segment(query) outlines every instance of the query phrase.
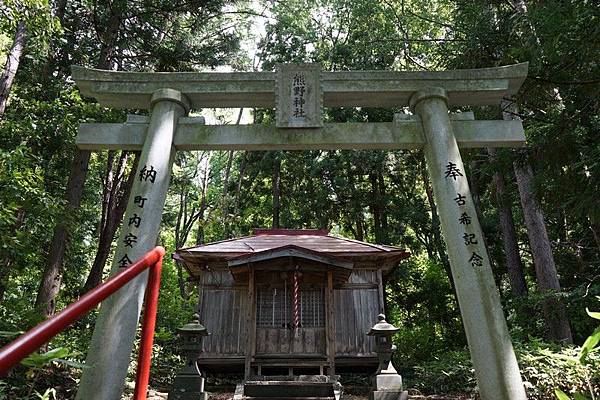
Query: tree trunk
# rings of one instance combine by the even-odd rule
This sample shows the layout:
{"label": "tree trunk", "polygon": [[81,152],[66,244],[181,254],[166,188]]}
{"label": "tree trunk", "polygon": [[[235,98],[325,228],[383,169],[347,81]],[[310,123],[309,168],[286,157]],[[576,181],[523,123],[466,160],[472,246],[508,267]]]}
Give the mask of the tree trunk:
{"label": "tree trunk", "polygon": [[[535,195],[533,171],[531,165],[514,160],[513,167],[516,178],[535,268],[538,290],[542,293],[547,295],[542,304],[544,317],[548,331],[548,337],[552,340],[572,343],[572,335],[564,304],[557,296],[561,289],[549,239],[540,205]],[[510,120],[519,118],[516,103],[507,99],[501,102],[503,120]]]}
{"label": "tree trunk", "polygon": [[441,235],[440,222],[431,185],[425,163],[425,161],[422,157],[420,171],[431,212],[433,237],[435,249],[447,275],[455,296],[455,300],[457,301],[455,285],[449,261]]}
{"label": "tree trunk", "polygon": [[382,239],[381,244],[390,244],[390,236],[388,230],[389,227],[388,222],[388,216],[387,209],[388,211],[387,202],[387,190],[385,180],[382,171],[385,168],[383,167],[377,172],[379,184],[379,192],[382,203],[381,219]]}
{"label": "tree trunk", "polygon": [[280,228],[280,200],[281,192],[280,194],[281,174],[281,165],[280,152],[274,153],[275,158],[273,166],[272,186],[273,196],[272,223],[272,228],[276,229]]}
{"label": "tree trunk", "polygon": [[[208,185],[210,173],[210,156],[209,154],[207,163],[207,167],[204,172],[202,180],[202,186],[200,204],[200,209],[198,217],[198,228],[197,228],[195,244],[198,245],[205,243],[205,233],[204,229],[205,223],[205,213],[208,207],[207,200],[207,195]],[[228,232],[226,227],[226,233]]]}
{"label": "tree trunk", "polygon": [[352,199],[357,199],[359,196],[356,189],[355,178],[358,174],[352,170],[351,165],[346,165],[346,171],[348,182],[348,186],[350,190],[348,205],[350,211],[348,219],[351,226],[355,223],[356,229],[351,229],[354,232],[355,240],[364,241],[365,231],[365,226],[362,207],[358,204],[358,201],[352,201]]}
{"label": "tree trunk", "polygon": [[[69,239],[69,227],[62,221],[58,221],[53,233],[47,266],[42,277],[40,288],[36,301],[36,306],[43,308],[44,315],[51,315],[54,311],[55,298],[60,290],[60,284],[66,246]],[[71,167],[69,182],[73,179],[78,182],[72,186],[67,185],[65,210],[70,214],[75,213],[79,207],[83,193],[83,188],[90,158],[90,151],[77,149]],[[109,31],[111,36],[106,36],[102,44],[97,68],[107,69],[110,65],[110,57],[113,52],[120,25],[120,15],[113,15],[110,26],[118,29]],[[64,6],[60,11],[64,13]]]}
{"label": "tree trunk", "polygon": [[483,221],[481,209],[482,209],[481,203],[481,199],[479,187],[479,169],[480,171],[479,161],[471,161],[469,164],[469,168],[470,172],[467,177],[468,182],[470,187],[475,208],[477,216],[480,221]]}
{"label": "tree trunk", "polygon": [[108,166],[107,179],[105,193],[107,211],[101,229],[99,239],[97,252],[93,263],[85,283],[82,289],[82,293],[86,293],[95,287],[101,282],[104,269],[107,259],[110,254],[111,246],[117,230],[122,220],[136,175],[137,168],[139,160],[139,154],[137,152],[128,177],[125,182],[124,172],[129,153],[123,151],[116,166]]}
{"label": "tree trunk", "polygon": [[35,305],[46,318],[54,313],[55,307],[55,298],[59,291],[62,277],[61,273],[64,256],[66,248],[70,239],[71,224],[67,221],[73,221],[82,198],[84,182],[87,174],[90,155],[90,151],[77,151],[73,161],[69,178],[67,183],[66,194],[67,203],[64,210],[64,217],[59,217],[55,226],[52,239],[50,246],[50,251],[36,299]]}
{"label": "tree trunk", "polygon": [[111,8],[112,14],[105,32],[102,36],[103,38],[98,60],[97,68],[102,69],[111,69],[111,62],[114,58],[113,54],[116,48],[118,38],[121,24],[122,12],[119,7]]}
{"label": "tree trunk", "polygon": [[99,227],[98,246],[92,266],[85,283],[82,289],[82,293],[86,293],[97,285],[101,280],[105,262],[109,255],[112,242],[112,235],[110,235],[112,221],[111,217],[114,199],[114,191],[117,185],[115,178],[115,168],[114,164],[115,150],[110,150],[107,156],[105,175],[103,179],[103,187],[101,217]]}
{"label": "tree trunk", "polygon": [[543,311],[548,331],[548,335],[551,340],[572,343],[572,336],[564,304],[557,296],[561,289],[557,274],[556,267],[541,208],[535,196],[533,180],[533,170],[529,164],[522,165],[515,161],[514,168],[520,195],[534,263],[539,291],[547,295],[543,302]]}
{"label": "tree trunk", "polygon": [[[177,250],[184,245],[188,235],[182,232],[185,228],[187,216],[187,193],[184,187],[181,186],[179,196],[179,208],[177,216],[177,221],[175,227],[175,246]],[[183,275],[183,264],[180,260],[176,260],[177,274],[178,283],[180,294],[183,299],[187,299],[188,297],[186,292],[184,276]]]}
{"label": "tree trunk", "polygon": [[356,234],[355,239],[359,241],[364,241],[364,223],[362,214],[358,211],[356,214]]}
{"label": "tree trunk", "polygon": [[241,191],[243,180],[245,175],[246,169],[248,162],[248,151],[244,151],[241,156],[241,160],[239,168],[239,173],[238,180],[236,185],[235,202],[234,213],[236,216],[239,212],[240,208],[241,195]]}
{"label": "tree trunk", "polygon": [[223,183],[222,204],[222,212],[224,220],[228,220],[230,211],[229,208],[229,183],[231,175],[231,170],[235,153],[232,149],[228,153],[227,161]]}
{"label": "tree trunk", "polygon": [[[0,302],[2,302],[7,288],[11,270],[12,264],[14,260],[8,255],[2,258],[2,264],[0,264]],[[18,231],[22,229],[25,219],[26,214],[25,209],[21,208],[17,211],[15,220],[11,228],[12,235],[16,235]]]}
{"label": "tree trunk", "polygon": [[[493,176],[493,180],[495,187],[496,200],[499,212],[499,220],[502,233],[504,251],[506,256],[507,270],[511,286],[511,290],[516,297],[523,297],[527,295],[527,287],[523,267],[520,256],[516,231],[511,206],[508,197],[504,175],[498,168]],[[496,160],[496,149],[488,148],[488,152],[492,160]]]}
{"label": "tree trunk", "polygon": [[591,231],[597,248],[600,250],[600,228],[599,224],[595,223],[594,218],[593,216],[588,214],[589,228]]}
{"label": "tree trunk", "polygon": [[3,72],[0,78],[0,121],[4,114],[13,82],[19,67],[21,57],[26,39],[26,27],[24,21],[18,21],[17,24],[16,31],[12,46],[7,56]]}
{"label": "tree trunk", "polygon": [[382,243],[382,232],[381,216],[382,212],[381,207],[381,201],[377,179],[377,175],[372,171],[369,175],[369,181],[371,185],[371,198],[370,200],[371,204],[370,206],[373,217],[374,230],[375,240],[376,243]]}
{"label": "tree trunk", "polygon": [[[66,55],[64,53],[64,47],[59,43],[63,38],[53,35],[50,39],[48,44],[49,52],[48,56],[41,70],[42,81],[42,85],[50,85],[50,81],[56,68],[57,61]],[[54,17],[60,24],[63,29],[70,29],[66,26],[64,18],[67,4],[67,0],[56,0],[54,6],[54,11],[55,9]],[[53,95],[55,94],[50,91],[45,91],[43,94],[45,100],[50,100]]]}
{"label": "tree trunk", "polygon": [[[225,232],[229,232],[231,223],[230,214],[230,204],[229,185],[231,174],[231,170],[235,154],[234,150],[228,151],[228,155],[223,185],[222,202],[222,218],[223,224],[225,228]],[[236,125],[239,125],[243,114],[243,108],[240,108],[237,116]]]}

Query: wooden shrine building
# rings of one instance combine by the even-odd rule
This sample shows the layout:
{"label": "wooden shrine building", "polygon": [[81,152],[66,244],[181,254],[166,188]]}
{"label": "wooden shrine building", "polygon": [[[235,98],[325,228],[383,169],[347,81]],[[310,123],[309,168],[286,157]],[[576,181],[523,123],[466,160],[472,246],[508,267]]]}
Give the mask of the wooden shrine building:
{"label": "wooden shrine building", "polygon": [[199,312],[201,320],[211,334],[204,341],[199,363],[203,369],[240,370],[244,367],[245,375],[318,374],[334,375],[336,369],[363,369],[377,366],[373,340],[365,335],[379,313],[384,311],[384,283],[387,276],[409,253],[396,247],[372,244],[329,235],[327,230],[256,229],[252,236],[233,239],[177,250],[173,257],[184,264],[199,288]]}

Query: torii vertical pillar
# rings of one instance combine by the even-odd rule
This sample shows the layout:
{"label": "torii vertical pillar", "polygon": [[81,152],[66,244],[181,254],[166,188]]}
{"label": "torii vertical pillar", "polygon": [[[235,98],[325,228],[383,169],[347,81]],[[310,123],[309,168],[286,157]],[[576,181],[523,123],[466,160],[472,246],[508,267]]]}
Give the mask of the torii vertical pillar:
{"label": "torii vertical pillar", "polygon": [[[159,89],[154,92],[151,101],[152,112],[134,183],[119,237],[111,272],[113,274],[132,263],[156,245],[164,205],[169,184],[174,153],[173,139],[179,117],[183,116],[189,111],[190,103],[182,93],[171,89]],[[117,400],[121,398],[124,383],[128,368],[147,281],[147,270],[103,303],[96,324],[86,362],[92,368],[84,369],[77,396],[77,400]]]}
{"label": "torii vertical pillar", "polygon": [[501,306],[500,297],[496,287],[482,233],[466,177],[464,167],[449,118],[446,92],[441,88],[431,88],[414,93],[410,100],[410,104],[420,118],[425,139],[424,152],[432,184],[451,267],[462,317],[480,393],[482,400],[521,400],[527,398]]}

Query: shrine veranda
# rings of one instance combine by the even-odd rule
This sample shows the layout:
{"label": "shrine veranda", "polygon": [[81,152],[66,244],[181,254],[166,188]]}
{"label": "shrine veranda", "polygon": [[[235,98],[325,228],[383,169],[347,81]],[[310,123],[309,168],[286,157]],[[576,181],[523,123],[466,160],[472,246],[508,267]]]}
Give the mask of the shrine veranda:
{"label": "shrine veranda", "polygon": [[[176,150],[298,150],[323,149],[423,149],[432,184],[480,395],[485,400],[522,399],[526,396],[495,283],[459,149],[481,147],[518,147],[526,144],[520,120],[476,121],[471,113],[449,114],[448,107],[495,105],[518,91],[527,74],[527,63],[508,66],[482,69],[428,72],[366,71],[324,72],[315,64],[281,64],[275,72],[195,73],[145,73],[105,71],[74,67],[72,75],[83,95],[95,98],[106,107],[149,109],[150,117],[131,116],[124,124],[81,123],[77,144],[80,148],[95,151],[106,149],[141,150],[141,155],[111,271],[126,267],[155,245]],[[142,275],[102,304],[86,362],[92,367],[84,370],[77,399],[115,400],[121,396],[143,300],[146,276]],[[276,125],[206,125],[202,117],[187,118],[190,108],[276,108]],[[325,124],[322,117],[323,107],[410,107],[414,115],[396,114],[393,122]]]}

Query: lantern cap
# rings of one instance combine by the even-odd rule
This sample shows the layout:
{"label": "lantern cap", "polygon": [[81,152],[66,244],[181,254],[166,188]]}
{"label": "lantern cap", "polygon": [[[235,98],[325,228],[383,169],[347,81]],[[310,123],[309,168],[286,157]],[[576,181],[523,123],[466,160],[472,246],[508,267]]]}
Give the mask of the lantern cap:
{"label": "lantern cap", "polygon": [[199,323],[199,314],[194,314],[191,321],[186,324],[182,327],[177,330],[181,334],[196,334],[204,336],[207,336],[208,334],[206,327]]}
{"label": "lantern cap", "polygon": [[367,335],[371,336],[378,335],[384,335],[388,334],[390,335],[396,332],[400,329],[387,322],[385,319],[386,318],[384,314],[378,314],[378,321],[370,330]]}

